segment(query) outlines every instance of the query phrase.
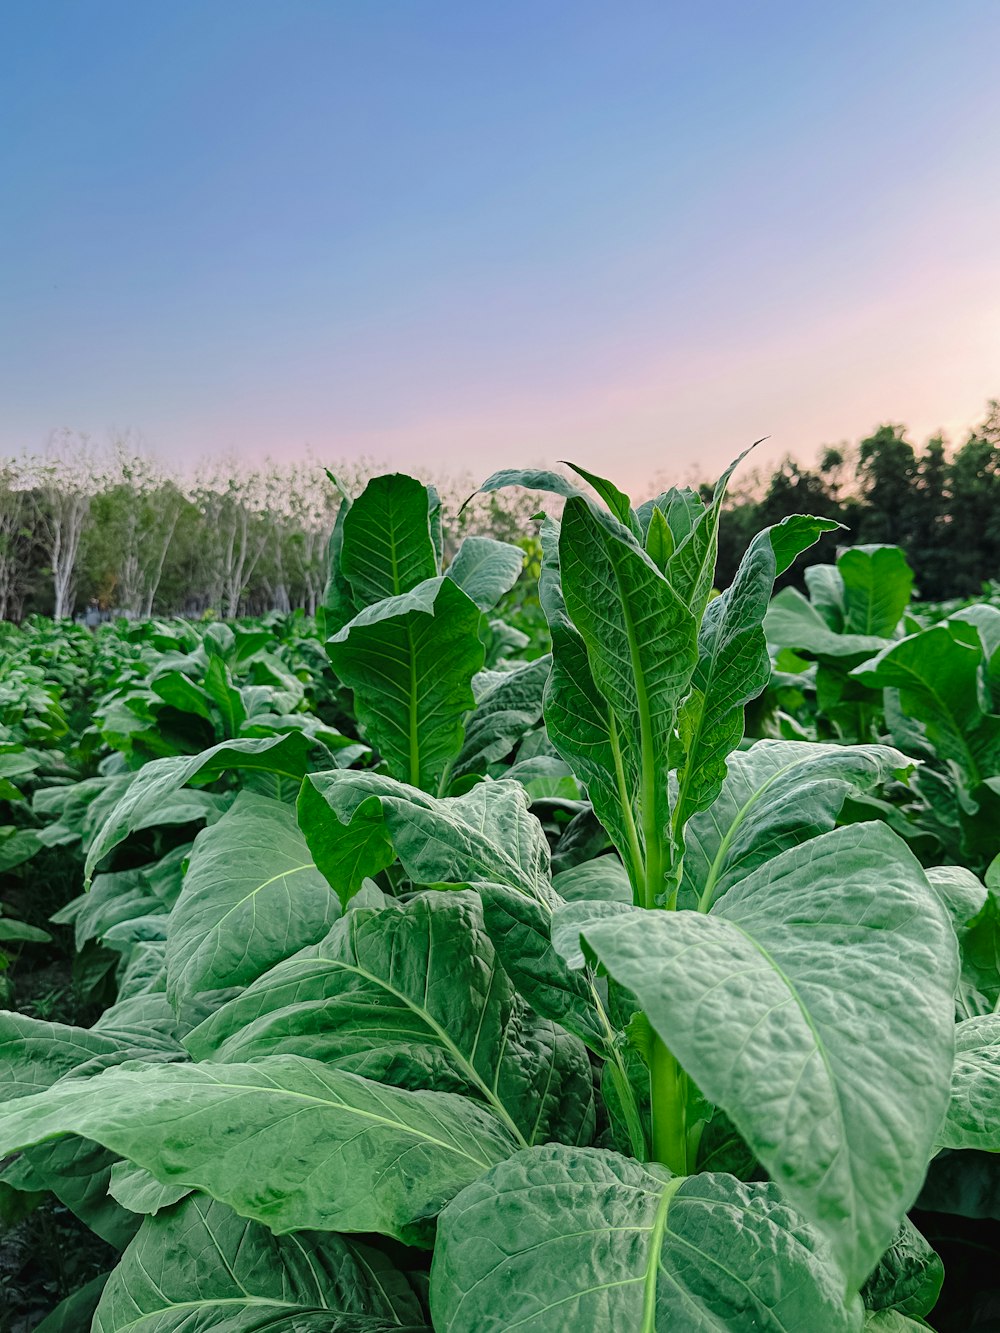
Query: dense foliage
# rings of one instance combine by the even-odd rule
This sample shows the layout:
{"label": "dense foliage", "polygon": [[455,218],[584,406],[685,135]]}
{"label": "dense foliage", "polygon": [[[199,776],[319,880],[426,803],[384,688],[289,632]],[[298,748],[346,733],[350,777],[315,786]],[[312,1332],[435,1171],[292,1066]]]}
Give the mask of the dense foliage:
{"label": "dense foliage", "polygon": [[[806,595],[774,584],[836,522],[790,515],[754,534],[726,591],[713,589],[727,474],[709,497],[676,488],[638,506],[601,477],[508,471],[490,477],[483,493],[546,492],[561,504],[542,523],[536,626],[520,546],[477,534],[449,548],[436,492],[405,476],[377,477],[337,511],[317,619],[275,614],[253,623],[123,622],[97,632],[39,622],[5,634],[0,689],[0,866],[12,911],[0,918],[11,1005],[0,1023],[0,1214],[13,1235],[57,1201],[103,1240],[104,1271],[82,1272],[42,1330],[315,1330],[803,1330],[972,1328],[985,1300],[962,1267],[966,1231],[998,1217],[1000,918],[995,803],[1000,796],[1000,608],[913,606],[911,570],[898,547],[868,544],[808,569]],[[72,933],[74,1015],[45,1011],[30,978]],[[57,861],[83,880],[38,918],[39,878]],[[950,1293],[928,1231],[963,1279]]]}

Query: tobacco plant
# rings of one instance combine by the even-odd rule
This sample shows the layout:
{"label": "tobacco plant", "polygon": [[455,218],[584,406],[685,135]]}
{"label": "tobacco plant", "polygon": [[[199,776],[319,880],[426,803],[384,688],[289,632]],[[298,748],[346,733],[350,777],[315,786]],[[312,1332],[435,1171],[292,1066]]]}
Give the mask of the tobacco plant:
{"label": "tobacco plant", "polygon": [[[87,1031],[6,1014],[0,1026],[7,1101],[0,1108],[0,1152],[20,1152],[0,1179],[9,1191],[51,1190],[125,1252],[103,1289],[79,1295],[99,1332],[186,1330],[538,1330],[888,1330],[920,1327],[941,1286],[940,1260],[906,1218],[937,1150],[1000,1150],[993,1096],[1000,1039],[982,924],[988,890],[966,871],[925,870],[885,822],[842,822],[861,797],[910,778],[913,762],[893,746],[743,740],[744,709],[770,678],[763,622],[775,578],[831,524],[799,515],[757,535],[726,592],[712,589],[725,476],[710,501],[677,489],[637,507],[611,483],[580,471],[586,492],[555,473],[506,472],[485,483],[551,490],[566,499],[560,519],[544,520],[540,598],[552,639],[551,660],[512,664],[496,646],[513,642],[488,615],[520,570],[520,552],[471,540],[447,564],[434,495],[408,478],[380,478],[337,519],[323,617],[332,667],[354,698],[359,745],[331,753],[305,731],[226,738],[204,752],[147,763],[88,841],[89,894],[70,915],[121,953],[117,1002]],[[194,842],[143,865],[135,839],[190,783],[222,801]],[[206,790],[242,773],[242,792]]]}

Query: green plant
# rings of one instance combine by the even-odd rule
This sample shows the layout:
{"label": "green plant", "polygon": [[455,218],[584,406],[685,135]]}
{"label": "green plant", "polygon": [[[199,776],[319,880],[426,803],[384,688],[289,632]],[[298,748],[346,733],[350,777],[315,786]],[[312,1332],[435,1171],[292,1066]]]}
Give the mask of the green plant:
{"label": "green plant", "polygon": [[[775,577],[832,523],[796,515],[756,536],[727,592],[711,597],[725,476],[710,501],[677,489],[637,507],[611,483],[581,471],[587,493],[557,474],[506,472],[485,483],[549,489],[566,498],[561,519],[543,523],[539,600],[551,632],[552,656],[522,665],[486,655],[501,634],[488,615],[521,566],[521,551],[469,538],[444,572],[435,495],[409,478],[380,478],[338,516],[322,613],[331,662],[353,695],[359,742],[330,751],[308,725],[275,723],[259,736],[233,725],[207,748],[108,773],[41,803],[86,851],[90,891],[63,911],[83,952],[99,942],[116,998],[90,1030],[0,1015],[0,1153],[21,1151],[0,1175],[0,1189],[52,1193],[124,1253],[96,1305],[95,1330],[448,1330],[607,1328],[844,1331],[918,1327],[938,1296],[941,1263],[906,1218],[937,1150],[996,1152],[996,885],[950,867],[926,872],[885,821],[849,822],[859,804],[911,776],[910,758],[892,746],[765,740],[743,747],[744,709],[770,679],[763,623]],[[188,681],[207,663],[230,693],[235,652],[210,630],[183,648]]]}

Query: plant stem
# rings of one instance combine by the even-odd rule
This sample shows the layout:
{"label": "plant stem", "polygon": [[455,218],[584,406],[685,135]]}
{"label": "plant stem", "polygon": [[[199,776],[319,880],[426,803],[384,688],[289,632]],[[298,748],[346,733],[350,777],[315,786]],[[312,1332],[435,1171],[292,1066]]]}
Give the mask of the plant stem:
{"label": "plant stem", "polygon": [[654,1159],[667,1167],[676,1175],[688,1175],[686,1114],[687,1096],[687,1077],[662,1040],[654,1033],[650,1074],[650,1086],[652,1109],[652,1146]]}

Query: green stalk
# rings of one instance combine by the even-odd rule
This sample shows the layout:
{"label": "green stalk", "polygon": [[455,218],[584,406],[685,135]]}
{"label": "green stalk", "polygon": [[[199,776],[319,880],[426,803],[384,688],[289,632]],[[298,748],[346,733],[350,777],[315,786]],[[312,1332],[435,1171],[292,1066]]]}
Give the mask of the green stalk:
{"label": "green stalk", "polygon": [[688,1141],[686,1119],[687,1097],[687,1076],[661,1039],[654,1033],[650,1074],[650,1086],[652,1106],[652,1147],[654,1160],[666,1166],[676,1175],[688,1175]]}

